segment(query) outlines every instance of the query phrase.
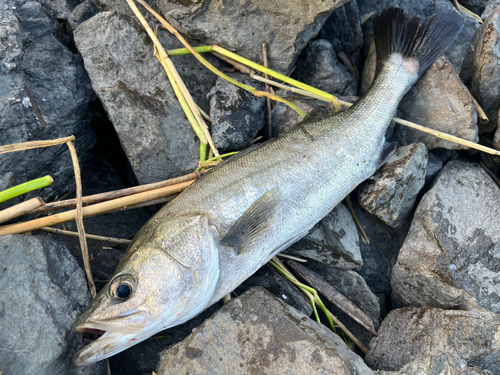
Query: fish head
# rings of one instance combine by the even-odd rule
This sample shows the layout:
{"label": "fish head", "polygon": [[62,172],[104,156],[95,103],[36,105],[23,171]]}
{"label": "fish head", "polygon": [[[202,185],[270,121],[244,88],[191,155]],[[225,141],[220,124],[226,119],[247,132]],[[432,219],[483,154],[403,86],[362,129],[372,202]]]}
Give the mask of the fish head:
{"label": "fish head", "polygon": [[204,310],[213,295],[219,276],[219,247],[217,230],[204,215],[177,215],[165,220],[152,218],[139,233],[117,268],[116,272],[76,322],[75,329],[80,332],[103,333],[100,337],[76,353],[73,360],[75,365],[80,366],[96,362],[118,353],[150,337],[161,330],[183,323]]}

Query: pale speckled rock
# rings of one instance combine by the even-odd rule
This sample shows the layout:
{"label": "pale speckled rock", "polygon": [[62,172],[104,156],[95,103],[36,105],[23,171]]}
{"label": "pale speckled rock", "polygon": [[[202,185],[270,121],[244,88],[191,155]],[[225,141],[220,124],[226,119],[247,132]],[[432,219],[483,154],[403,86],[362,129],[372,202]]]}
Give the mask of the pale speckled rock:
{"label": "pale speckled rock", "polygon": [[[199,157],[199,142],[176,98],[163,69],[153,54],[153,45],[142,26],[133,18],[113,12],[103,12],[82,23],[75,31],[75,42],[84,59],[86,69],[91,77],[93,87],[115,128],[139,183],[143,184],[175,177],[192,171]],[[193,56],[179,56],[174,59],[180,74],[194,98],[202,108],[207,108],[206,94],[215,82],[216,76],[196,62]],[[165,37],[161,42],[166,49],[178,47]]]}
{"label": "pale speckled rock", "polygon": [[308,235],[288,248],[285,252],[294,255],[316,260],[334,267],[346,269],[352,269],[361,266],[363,262],[360,251],[358,232],[352,216],[346,207],[341,202],[321,221],[312,228]]}
{"label": "pale speckled rock", "polygon": [[329,41],[325,39],[321,39],[311,42],[301,55],[297,63],[296,68],[293,73],[295,78],[300,81],[314,87],[332,94],[337,93],[343,95],[357,95],[357,81],[344,64],[338,60],[336,53]]}
{"label": "pale speckled rock", "polygon": [[479,308],[473,311],[444,310],[433,308],[404,308],[391,311],[383,322],[378,332],[378,337],[371,341],[365,360],[370,367],[376,369],[397,371],[410,362],[431,357],[437,357],[445,355],[456,355],[469,364],[489,371],[493,374],[500,374],[500,316],[487,310]]}
{"label": "pale speckled rock", "polygon": [[[266,98],[262,97],[257,97],[250,93],[219,77],[210,92],[210,116],[212,120],[212,129],[211,131],[214,144],[222,153],[246,148],[264,126],[266,122]],[[265,89],[263,84],[251,80],[245,75],[239,73],[227,74],[232,78],[244,84],[252,86],[261,91]]]}
{"label": "pale speckled rock", "polygon": [[317,35],[326,20],[333,10],[345,2],[340,0],[305,0],[276,2],[264,0],[244,0],[236,2],[222,2],[213,0],[197,1],[184,1],[174,2],[170,0],[159,0],[158,5],[169,21],[181,32],[194,39],[201,44],[218,44],[235,53],[245,57],[255,62],[262,64],[262,43],[266,43],[268,52],[269,67],[287,75],[295,64],[298,55],[311,39]]}
{"label": "pale speckled rock", "polygon": [[383,220],[387,224],[392,227],[397,228],[402,225],[412,209],[415,203],[418,194],[424,185],[428,158],[427,149],[423,143],[413,144],[398,148],[395,153],[375,174],[372,178],[364,182],[360,187],[358,199],[361,207]]}
{"label": "pale speckled rock", "polygon": [[104,362],[77,369],[71,361],[73,355],[86,344],[81,335],[72,328],[79,314],[91,300],[84,273],[66,247],[57,240],[45,236],[3,235],[0,239],[0,256],[2,260],[2,266],[0,270],[0,339],[1,343],[0,358],[0,370],[6,374],[73,375],[95,375],[106,374],[106,367]]}
{"label": "pale speckled rock", "polygon": [[431,190],[424,195],[415,213],[410,231],[401,250],[392,274],[393,302],[395,306],[431,306],[445,308],[467,308],[475,304],[499,313],[500,307],[500,190],[488,174],[479,165],[457,160],[448,163],[437,177]]}
{"label": "pale speckled rock", "polygon": [[406,365],[400,371],[383,371],[385,370],[376,371],[375,374],[380,375],[493,375],[490,371],[481,369],[481,368],[474,366],[469,366],[466,361],[465,361],[456,355],[441,355],[439,356],[429,357],[413,361]]}
{"label": "pale speckled rock", "polygon": [[263,288],[257,287],[232,300],[207,320],[182,342],[162,352],[156,372],[160,375],[194,374],[198,375],[207,374],[215,375],[238,374],[323,374],[364,374],[369,375],[373,373],[356,354],[347,347],[341,338],[324,326],[315,322],[296,310],[282,302]]}
{"label": "pale speckled rock", "polygon": [[[402,99],[399,108],[403,113],[404,119],[474,142],[478,142],[477,115],[469,92],[447,59],[441,56],[431,66],[427,71]],[[455,149],[462,149],[466,147],[436,137],[398,124],[394,132],[396,140],[401,144],[408,144],[416,142],[423,142],[428,149],[440,148]]]}
{"label": "pale speckled rock", "polygon": [[489,16],[480,27],[476,30],[469,49],[463,62],[460,74],[461,79],[468,87],[489,118],[489,124],[481,126],[481,132],[487,132],[494,130],[498,124],[498,110],[500,106],[500,71],[499,67],[500,55],[500,47],[498,40],[500,25],[500,7],[497,7]]}

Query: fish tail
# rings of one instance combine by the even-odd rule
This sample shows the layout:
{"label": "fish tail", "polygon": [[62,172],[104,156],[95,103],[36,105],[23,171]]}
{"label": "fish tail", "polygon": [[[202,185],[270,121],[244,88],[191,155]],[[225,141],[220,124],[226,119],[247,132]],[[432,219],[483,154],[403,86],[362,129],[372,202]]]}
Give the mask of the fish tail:
{"label": "fish tail", "polygon": [[374,37],[376,48],[378,68],[394,54],[400,54],[404,60],[409,61],[420,77],[434,61],[440,56],[459,34],[464,24],[463,17],[456,11],[434,15],[421,20],[415,17],[410,17],[401,8],[390,8],[374,20]]}

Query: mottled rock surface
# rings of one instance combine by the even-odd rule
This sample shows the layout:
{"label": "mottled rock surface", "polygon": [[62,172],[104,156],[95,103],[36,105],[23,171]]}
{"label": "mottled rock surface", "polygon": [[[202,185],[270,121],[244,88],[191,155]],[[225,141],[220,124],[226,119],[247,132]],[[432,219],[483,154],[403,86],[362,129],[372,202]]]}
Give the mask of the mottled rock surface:
{"label": "mottled rock surface", "polygon": [[250,59],[255,62],[262,64],[262,43],[266,43],[268,51],[269,67],[284,74],[289,74],[294,65],[298,55],[311,39],[317,35],[326,20],[333,10],[344,2],[337,0],[324,1],[320,0],[303,0],[291,2],[275,2],[264,0],[244,0],[236,2],[222,2],[211,0],[200,2],[183,1],[175,3],[168,0],[160,0],[158,4],[161,10],[179,31],[186,34],[201,44],[218,44],[235,53]]}
{"label": "mottled rock surface", "polygon": [[369,350],[365,358],[366,364],[375,369],[399,371],[404,365],[416,360],[445,355],[456,355],[469,364],[490,371],[494,374],[500,373],[500,316],[485,309],[478,309],[474,311],[466,311],[446,310],[431,308],[404,308],[391,311],[381,325],[378,335],[370,344]]}
{"label": "mottled rock surface", "polygon": [[[56,21],[45,7],[36,1],[6,0],[0,3],[0,145],[40,140],[53,139],[74,135],[76,139],[76,147],[82,170],[86,168],[91,159],[96,136],[89,125],[92,117],[92,104],[95,100],[88,77],[80,57],[68,49],[69,41]],[[67,145],[62,145],[0,155],[0,184],[9,187],[49,174],[54,178],[55,184],[22,197],[28,199],[40,194],[46,202],[71,190],[74,186],[74,178],[71,160]]]}
{"label": "mottled rock surface", "polygon": [[296,69],[293,73],[296,79],[309,85],[324,91],[331,93],[337,93],[343,95],[357,95],[357,81],[344,64],[338,60],[336,53],[329,41],[325,39],[320,39],[312,42],[309,45],[301,55],[297,63]]}
{"label": "mottled rock surface", "polygon": [[500,71],[499,67],[500,55],[500,48],[498,40],[500,25],[500,7],[494,10],[484,22],[476,31],[462,65],[460,76],[462,80],[468,87],[489,118],[490,123],[481,127],[482,132],[487,132],[495,129],[498,124],[498,110],[500,106]]}
{"label": "mottled rock surface", "polygon": [[243,373],[247,374],[258,373],[272,374],[301,373],[369,374],[373,373],[354,352],[347,348],[342,339],[324,326],[313,321],[298,311],[287,305],[262,288],[253,288],[227,304],[207,320],[182,342],[162,352],[157,369],[158,375],[187,373],[198,374],[224,374]]}
{"label": "mottled rock surface", "polygon": [[382,370],[374,372],[378,375],[493,375],[490,371],[482,369],[478,367],[468,365],[467,362],[456,355],[441,355],[439,356],[429,357],[413,361],[406,365],[399,371],[386,371]]}
{"label": "mottled rock surface", "polygon": [[[212,136],[215,146],[223,153],[229,151],[240,150],[250,145],[250,143],[264,126],[266,122],[266,98],[262,97],[257,97],[246,91],[219,77],[215,85],[210,92],[210,116],[212,120]],[[235,74],[230,74],[231,78],[247,85],[252,86],[261,91],[266,90],[263,84],[251,80],[245,75],[237,73]]]}
{"label": "mottled rock surface", "polygon": [[[91,78],[93,87],[114,126],[138,180],[141,184],[163,180],[190,172],[195,168],[199,155],[199,142],[176,98],[163,69],[153,54],[153,46],[142,26],[133,18],[113,12],[102,12],[83,23],[75,30],[75,42],[84,59],[86,68]],[[180,74],[194,98],[202,108],[207,108],[206,94],[215,82],[216,76],[196,62],[193,56],[177,56],[174,63],[178,68]],[[162,43],[166,49],[178,47],[169,38],[163,38]]]}
{"label": "mottled rock surface", "polygon": [[[460,79],[448,60],[441,56],[431,66],[415,85],[409,91],[402,99],[399,108],[403,113],[403,118],[416,123],[474,142],[478,142],[477,115],[469,92]],[[455,149],[464,149],[466,147],[398,124],[394,133],[399,144],[408,144],[416,142],[423,142],[428,149],[440,148]]]}
{"label": "mottled rock surface", "polygon": [[415,213],[410,231],[400,252],[397,263],[394,267],[391,282],[393,289],[393,303],[397,306],[431,306],[445,308],[466,308],[473,303],[498,313],[500,309],[500,231],[500,189],[483,169],[477,164],[457,160],[448,163],[437,177],[431,190],[424,195]]}
{"label": "mottled rock surface", "polygon": [[309,234],[286,250],[286,253],[313,259],[331,266],[346,269],[352,269],[362,265],[362,260],[359,245],[359,237],[357,229],[353,219],[347,208],[341,202],[321,221],[312,228]]}
{"label": "mottled rock surface", "polygon": [[398,148],[395,153],[375,174],[372,178],[362,184],[359,190],[359,201],[362,208],[380,218],[390,226],[397,228],[402,225],[412,209],[415,203],[418,194],[424,185],[428,158],[427,149],[423,143],[418,143]]}
{"label": "mottled rock surface", "polygon": [[0,256],[2,260],[0,275],[1,288],[0,293],[0,339],[2,343],[0,353],[0,369],[6,374],[73,375],[95,375],[106,374],[106,367],[104,362],[81,368],[74,367],[71,360],[76,351],[87,344],[72,327],[78,315],[90,301],[90,295],[83,271],[64,245],[54,239],[45,236],[3,235],[0,239]]}

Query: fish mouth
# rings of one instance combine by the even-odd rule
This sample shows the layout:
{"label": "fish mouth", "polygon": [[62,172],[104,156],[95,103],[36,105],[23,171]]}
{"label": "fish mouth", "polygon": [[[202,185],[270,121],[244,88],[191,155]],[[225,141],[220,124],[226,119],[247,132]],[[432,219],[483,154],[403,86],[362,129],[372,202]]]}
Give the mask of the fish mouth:
{"label": "fish mouth", "polygon": [[83,323],[74,327],[77,332],[92,334],[96,334],[100,336],[75,354],[73,358],[73,364],[78,367],[91,364],[107,358],[129,348],[130,347],[148,338],[148,336],[141,333],[134,333],[114,332],[109,330],[105,331],[99,328],[99,324]]}

